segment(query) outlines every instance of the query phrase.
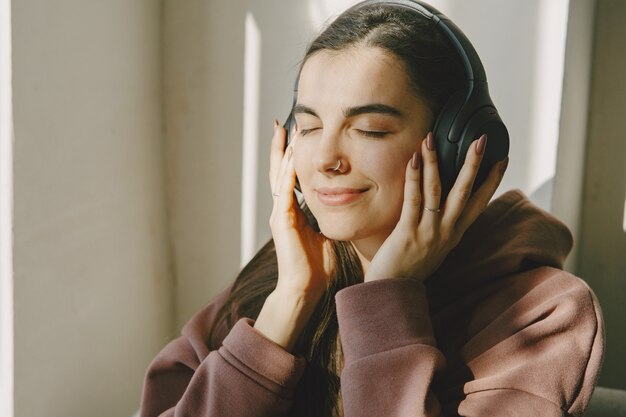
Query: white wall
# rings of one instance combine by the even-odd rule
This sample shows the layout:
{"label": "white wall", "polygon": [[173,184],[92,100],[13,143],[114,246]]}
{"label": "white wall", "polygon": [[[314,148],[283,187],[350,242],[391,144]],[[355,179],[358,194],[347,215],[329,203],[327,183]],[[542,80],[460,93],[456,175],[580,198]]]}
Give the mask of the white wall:
{"label": "white wall", "polygon": [[[291,105],[293,83],[299,62],[309,41],[316,35],[325,21],[357,1],[347,0],[274,0],[239,2],[165,1],[165,89],[168,169],[170,176],[170,197],[177,280],[177,323],[179,327],[220,289],[233,281],[241,266],[271,236],[268,225],[272,202],[267,178],[272,119],[284,122]],[[550,210],[553,193],[552,184],[556,163],[568,0],[479,0],[469,1],[433,0],[432,4],[455,21],[473,42],[485,65],[492,97],[509,130],[511,138],[511,163],[496,196],[511,188],[521,188],[537,205]],[[250,171],[242,165],[244,131],[248,140],[251,130],[257,141],[256,178],[256,207],[242,209],[241,186],[249,181],[241,175]],[[244,68],[246,18],[258,32],[257,43],[260,62],[257,68]],[[258,98],[243,91],[245,75],[257,72],[259,81]],[[255,244],[252,252],[240,253],[240,236],[249,236]],[[250,230],[241,230],[241,217],[248,212],[257,213]],[[244,110],[259,109],[251,120]],[[244,104],[244,97],[249,97],[254,103]]]}
{"label": "white wall", "polygon": [[13,415],[14,406],[13,395],[13,352],[13,262],[12,258],[13,248],[12,220],[13,196],[13,136],[11,82],[11,22],[10,0],[0,0],[0,417],[9,417]]}
{"label": "white wall", "polygon": [[567,30],[567,40],[565,49],[561,116],[559,123],[559,137],[564,139],[559,142],[556,172],[554,187],[552,212],[569,226],[575,238],[573,248],[565,263],[565,269],[579,274],[577,266],[579,257],[584,257],[584,253],[580,253],[581,242],[580,221],[583,198],[583,185],[585,174],[585,152],[588,134],[587,128],[589,108],[589,99],[593,51],[595,0],[571,0],[569,7]]}
{"label": "white wall", "polygon": [[13,0],[13,83],[15,138],[14,181],[15,403],[15,417],[130,416],[138,406],[144,373],[149,361],[171,337],[171,276],[169,271],[163,181],[160,69],[160,6],[156,1]]}

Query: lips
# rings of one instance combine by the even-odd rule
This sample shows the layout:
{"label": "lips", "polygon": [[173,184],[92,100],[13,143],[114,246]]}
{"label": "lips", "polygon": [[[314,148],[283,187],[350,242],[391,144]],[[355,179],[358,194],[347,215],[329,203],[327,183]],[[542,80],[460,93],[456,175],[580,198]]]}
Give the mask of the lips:
{"label": "lips", "polygon": [[349,204],[361,198],[362,196],[368,189],[342,188],[329,188],[324,187],[316,189],[318,200],[324,204],[330,206],[337,206]]}

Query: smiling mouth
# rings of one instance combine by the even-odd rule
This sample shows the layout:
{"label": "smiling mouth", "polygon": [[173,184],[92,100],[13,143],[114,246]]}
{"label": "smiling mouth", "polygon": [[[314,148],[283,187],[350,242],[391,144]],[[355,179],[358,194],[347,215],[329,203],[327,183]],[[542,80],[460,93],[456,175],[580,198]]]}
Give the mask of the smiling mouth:
{"label": "smiling mouth", "polygon": [[319,190],[316,190],[317,196],[319,201],[324,204],[330,206],[337,206],[346,205],[351,203],[360,199],[363,195],[369,189],[361,190],[357,190],[351,189],[347,192],[343,192],[340,190],[332,190],[332,193],[324,193]]}

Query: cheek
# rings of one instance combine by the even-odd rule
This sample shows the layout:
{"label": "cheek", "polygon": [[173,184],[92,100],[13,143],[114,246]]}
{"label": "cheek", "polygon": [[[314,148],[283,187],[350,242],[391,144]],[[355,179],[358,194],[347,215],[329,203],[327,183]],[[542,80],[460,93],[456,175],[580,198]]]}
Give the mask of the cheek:
{"label": "cheek", "polygon": [[362,167],[364,173],[366,173],[388,197],[393,194],[397,194],[399,186],[401,192],[404,183],[405,169],[405,163],[403,153],[395,150],[381,149],[377,152],[372,152],[364,153],[359,161]]}
{"label": "cheek", "polygon": [[294,169],[300,181],[301,185],[303,181],[308,183],[308,177],[310,174],[311,167],[311,163],[310,159],[306,156],[310,154],[305,147],[299,146],[295,150],[294,148],[293,159]]}

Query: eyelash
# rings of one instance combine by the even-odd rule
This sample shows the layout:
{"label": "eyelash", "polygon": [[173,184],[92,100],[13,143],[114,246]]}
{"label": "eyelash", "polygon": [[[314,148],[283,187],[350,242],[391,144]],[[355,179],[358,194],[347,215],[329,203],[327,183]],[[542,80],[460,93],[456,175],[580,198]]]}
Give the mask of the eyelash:
{"label": "eyelash", "polygon": [[[365,131],[362,130],[356,130],[365,136],[368,137],[381,138],[385,136],[388,132]],[[299,131],[301,136],[303,136],[316,129],[300,129]]]}

